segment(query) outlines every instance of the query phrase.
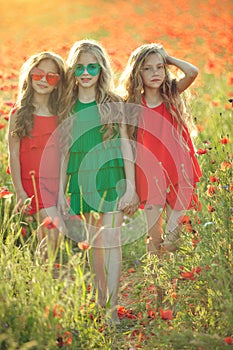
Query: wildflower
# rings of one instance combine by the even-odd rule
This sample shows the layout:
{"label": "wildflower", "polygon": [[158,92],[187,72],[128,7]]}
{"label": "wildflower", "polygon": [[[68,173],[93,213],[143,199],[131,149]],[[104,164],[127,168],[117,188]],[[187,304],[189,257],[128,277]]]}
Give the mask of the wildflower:
{"label": "wildflower", "polygon": [[199,155],[202,155],[207,153],[208,151],[208,149],[204,149],[200,148],[195,152]]}
{"label": "wildflower", "polygon": [[226,144],[230,143],[230,142],[229,138],[225,137],[223,137],[220,141],[221,144]]}
{"label": "wildflower", "polygon": [[209,180],[210,178],[210,182],[214,183],[215,182],[219,182],[219,179],[217,177],[210,175]]}
{"label": "wildflower", "polygon": [[233,337],[225,337],[224,340],[225,343],[229,345],[232,345],[233,343]]}
{"label": "wildflower", "polygon": [[229,162],[224,160],[221,164],[220,166],[220,170],[225,171],[231,168],[232,166],[233,165]]}
{"label": "wildflower", "polygon": [[173,310],[165,310],[161,308],[160,309],[160,315],[162,319],[167,320],[173,320],[172,311]]}
{"label": "wildflower", "polygon": [[61,318],[63,316],[64,310],[59,304],[56,304],[53,309],[53,316],[56,318]]}
{"label": "wildflower", "polygon": [[206,193],[208,197],[213,197],[215,194],[215,187],[211,185],[209,185],[208,184]]}
{"label": "wildflower", "polygon": [[6,172],[9,176],[11,173],[9,165],[8,164],[6,171]]}
{"label": "wildflower", "polygon": [[131,319],[137,319],[137,316],[133,314],[133,312],[131,308],[130,310],[126,312],[126,315],[125,313],[126,318]]}
{"label": "wildflower", "polygon": [[82,242],[78,242],[78,246],[80,250],[85,250],[89,249],[90,246],[88,242],[86,240]]}
{"label": "wildflower", "polygon": [[128,271],[130,273],[134,273],[135,271],[135,269],[133,268],[129,268]]}
{"label": "wildflower", "polygon": [[14,194],[12,192],[8,191],[9,190],[5,187],[0,187],[0,198],[6,198],[4,199],[9,198]]}
{"label": "wildflower", "polygon": [[65,345],[69,345],[72,344],[72,336],[71,332],[67,331],[64,333],[64,343]]}
{"label": "wildflower", "polygon": [[21,234],[24,238],[25,237],[27,232],[26,227],[22,227],[21,232]]}
{"label": "wildflower", "polygon": [[214,107],[218,107],[220,104],[221,103],[217,100],[213,100],[212,103],[212,104]]}
{"label": "wildflower", "polygon": [[184,279],[189,280],[194,280],[192,281],[196,280],[195,276],[194,275],[194,271],[190,270],[192,271],[188,271],[182,272],[180,274],[183,280]]}
{"label": "wildflower", "polygon": [[179,223],[183,225],[186,224],[191,224],[191,220],[189,216],[188,215],[184,215],[179,221]]}
{"label": "wildflower", "polygon": [[201,239],[198,233],[196,232],[195,232],[192,239],[192,246],[195,248],[197,244],[201,241]]}
{"label": "wildflower", "polygon": [[157,318],[156,317],[156,311],[153,309],[148,309],[147,312],[148,318],[153,319]]}
{"label": "wildflower", "polygon": [[198,266],[193,268],[192,267],[191,271],[185,271],[180,273],[180,274],[182,278],[182,279],[193,280],[193,281],[196,280],[195,274],[199,274],[198,275],[201,273],[202,269],[200,266]]}
{"label": "wildflower", "polygon": [[0,129],[2,129],[6,127],[6,124],[5,123],[1,123],[0,121]]}
{"label": "wildflower", "polygon": [[51,217],[48,217],[43,220],[43,224],[46,228],[50,230],[51,229],[53,229],[57,227],[57,224],[53,221]]}
{"label": "wildflower", "polygon": [[209,213],[210,212],[214,212],[215,210],[215,208],[208,203],[207,208]]}
{"label": "wildflower", "polygon": [[64,343],[63,344],[63,339],[61,335],[58,335],[57,339],[57,343],[56,341],[58,347],[63,347]]}
{"label": "wildflower", "polygon": [[119,306],[117,312],[118,310],[118,315],[121,320],[126,315],[127,311],[124,306]]}

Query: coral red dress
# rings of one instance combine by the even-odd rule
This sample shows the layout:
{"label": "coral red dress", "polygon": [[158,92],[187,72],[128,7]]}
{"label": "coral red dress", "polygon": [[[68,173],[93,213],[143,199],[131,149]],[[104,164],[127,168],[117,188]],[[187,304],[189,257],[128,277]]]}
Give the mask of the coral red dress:
{"label": "coral red dress", "polygon": [[178,130],[177,124],[170,112],[166,108],[164,102],[154,108],[147,108],[145,98],[143,101],[145,107],[140,117],[137,134],[136,180],[137,192],[140,198],[142,204],[158,205],[162,207],[167,203],[175,210],[184,210],[197,207],[198,202],[197,197],[194,191],[197,183],[202,175],[201,170],[196,157],[194,147],[189,133],[186,127],[181,136]]}
{"label": "coral red dress", "polygon": [[20,155],[21,177],[23,187],[28,196],[33,198],[31,203],[32,207],[30,214],[33,214],[42,208],[46,208],[57,205],[59,186],[60,164],[60,154],[58,140],[58,136],[55,131],[57,127],[57,116],[41,116],[33,115],[34,121],[34,126],[31,132],[31,136],[22,137],[20,144]]}

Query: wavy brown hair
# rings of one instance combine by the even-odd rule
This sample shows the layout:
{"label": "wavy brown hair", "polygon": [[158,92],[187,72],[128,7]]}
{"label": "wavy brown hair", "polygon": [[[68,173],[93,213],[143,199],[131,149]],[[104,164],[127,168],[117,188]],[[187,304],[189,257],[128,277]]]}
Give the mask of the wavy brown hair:
{"label": "wavy brown hair", "polygon": [[[142,97],[144,92],[143,81],[141,75],[141,69],[147,57],[152,54],[159,54],[163,59],[165,70],[165,78],[160,88],[160,92],[166,107],[176,121],[178,126],[178,130],[180,134],[184,131],[185,126],[192,130],[194,126],[191,115],[187,111],[185,100],[182,98],[177,90],[176,79],[172,79],[171,75],[166,64],[166,60],[160,50],[162,48],[161,44],[145,44],[139,47],[135,50],[131,54],[125,69],[120,78],[118,89],[126,102],[138,105],[142,105]],[[128,117],[128,128],[129,136],[132,137],[135,135],[135,127],[138,123],[139,112],[137,113],[138,109],[135,107],[136,113],[131,113]],[[133,107],[131,109],[133,112]]]}
{"label": "wavy brown hair", "polygon": [[101,118],[102,127],[100,132],[103,132],[103,141],[108,140],[118,133],[118,127],[122,120],[122,100],[118,95],[114,93],[114,86],[112,69],[111,69],[109,56],[101,44],[94,40],[85,39],[80,41],[75,42],[70,51],[67,61],[67,65],[68,69],[67,74],[67,84],[68,88],[67,93],[70,103],[70,111],[72,114],[73,107],[77,100],[79,88],[75,76],[75,71],[78,63],[77,62],[80,55],[87,52],[93,55],[101,66],[100,73],[96,86],[95,98]]}
{"label": "wavy brown hair", "polygon": [[25,62],[21,68],[19,76],[19,84],[18,95],[16,103],[16,111],[17,109],[15,128],[12,133],[14,136],[14,134],[21,138],[25,136],[29,136],[34,124],[33,123],[33,114],[35,110],[35,106],[33,104],[33,97],[34,91],[32,87],[32,79],[30,73],[33,68],[38,66],[38,65],[42,60],[49,59],[53,61],[56,65],[58,69],[58,73],[60,74],[60,80],[56,86],[56,88],[51,93],[49,99],[49,103],[48,107],[51,113],[58,116],[58,123],[60,124],[68,115],[65,90],[66,88],[66,83],[65,64],[62,57],[52,52],[43,51],[45,52],[38,53],[32,56]]}

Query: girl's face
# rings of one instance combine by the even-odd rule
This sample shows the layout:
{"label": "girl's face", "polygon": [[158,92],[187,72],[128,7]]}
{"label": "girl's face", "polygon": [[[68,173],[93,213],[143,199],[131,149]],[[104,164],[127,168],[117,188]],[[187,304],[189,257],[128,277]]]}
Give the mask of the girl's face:
{"label": "girl's face", "polygon": [[[100,67],[97,60],[95,56],[90,53],[86,52],[82,52],[78,58],[77,63],[77,68],[81,68],[81,72],[83,69],[83,71],[80,76],[79,74],[81,73],[76,70],[76,82],[77,80],[79,86],[85,89],[95,87],[98,81],[100,73]],[[78,72],[78,77],[77,75]]]}
{"label": "girl's face", "polygon": [[58,68],[56,64],[53,60],[49,59],[43,59],[38,65],[31,70],[32,86],[35,92],[39,94],[45,95],[49,94],[54,90],[60,79],[60,77],[58,73]]}
{"label": "girl's face", "polygon": [[155,53],[151,53],[145,60],[141,68],[141,75],[143,82],[144,88],[157,89],[161,86],[165,78],[165,68],[163,60],[160,54]]}

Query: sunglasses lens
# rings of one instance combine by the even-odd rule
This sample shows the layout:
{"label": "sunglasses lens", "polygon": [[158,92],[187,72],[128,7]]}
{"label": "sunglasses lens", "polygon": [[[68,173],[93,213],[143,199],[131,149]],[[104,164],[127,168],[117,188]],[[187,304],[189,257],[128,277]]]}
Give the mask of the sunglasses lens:
{"label": "sunglasses lens", "polygon": [[31,75],[33,80],[38,81],[42,79],[44,75],[42,74],[36,74],[34,73]]}
{"label": "sunglasses lens", "polygon": [[55,73],[47,73],[46,78],[47,81],[49,85],[53,85],[52,86],[57,84],[60,79],[60,78],[59,74]]}
{"label": "sunglasses lens", "polygon": [[96,76],[99,72],[101,67],[99,64],[100,63],[92,63],[85,66],[81,64],[78,65],[75,71],[75,76],[81,76],[84,72],[86,67],[88,73],[92,76]]}
{"label": "sunglasses lens", "polygon": [[78,65],[75,71],[75,76],[79,76],[78,77],[82,75],[85,69],[83,65]]}
{"label": "sunglasses lens", "polygon": [[99,73],[100,69],[100,65],[97,63],[93,64],[89,64],[87,67],[87,70],[90,75],[95,76]]}

